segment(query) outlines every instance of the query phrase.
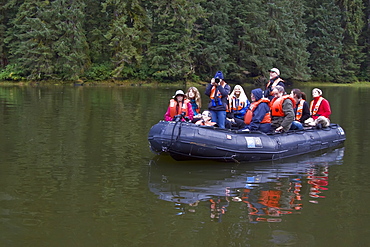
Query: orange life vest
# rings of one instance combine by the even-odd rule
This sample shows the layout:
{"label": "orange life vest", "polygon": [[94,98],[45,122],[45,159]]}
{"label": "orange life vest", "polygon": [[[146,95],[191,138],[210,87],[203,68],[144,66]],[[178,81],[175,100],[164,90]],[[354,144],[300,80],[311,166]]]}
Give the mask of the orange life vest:
{"label": "orange life vest", "polygon": [[188,106],[189,100],[185,99],[182,103],[181,101],[179,106],[178,102],[174,99],[171,99],[170,102],[170,106],[169,104],[170,110],[170,115],[172,118],[176,116],[177,115],[182,114],[182,112],[185,112],[185,116],[189,116],[189,111]]}
{"label": "orange life vest", "polygon": [[[270,101],[266,98],[261,98],[260,100],[253,102],[250,104],[249,108],[246,113],[244,117],[244,120],[245,124],[249,125],[251,123],[253,115],[253,113],[260,103],[264,102],[268,104],[269,104]],[[271,117],[270,112],[267,112],[264,117],[261,123],[271,123]]]}
{"label": "orange life vest", "polygon": [[310,110],[311,116],[312,116],[316,115],[318,110],[321,103],[324,99],[321,95],[320,97],[317,101],[314,107],[313,104],[314,100],[311,101],[310,106]]}
{"label": "orange life vest", "polygon": [[303,112],[303,107],[305,100],[301,99],[299,102],[299,103],[297,107],[296,113],[295,120],[299,121],[301,119]]}
{"label": "orange life vest", "polygon": [[285,115],[284,111],[283,110],[283,103],[286,99],[290,99],[292,102],[293,106],[295,105],[295,101],[294,98],[289,95],[284,95],[281,97],[277,98],[273,98],[270,104],[271,110],[271,115],[277,117],[284,117]]}
{"label": "orange life vest", "polygon": [[245,102],[240,101],[239,99],[234,96],[234,97],[229,100],[229,110],[227,111],[231,112],[234,111],[238,111],[242,110],[245,106]]}
{"label": "orange life vest", "polygon": [[[222,96],[219,90],[218,91],[216,86],[213,86],[211,90],[210,99],[215,99],[216,97],[221,98],[222,98]],[[217,90],[217,94],[216,92]]]}

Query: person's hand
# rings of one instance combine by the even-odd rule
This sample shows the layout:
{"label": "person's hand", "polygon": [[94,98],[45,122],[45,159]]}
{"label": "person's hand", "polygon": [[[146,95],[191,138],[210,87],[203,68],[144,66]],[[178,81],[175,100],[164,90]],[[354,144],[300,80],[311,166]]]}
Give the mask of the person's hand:
{"label": "person's hand", "polygon": [[211,85],[216,85],[215,78],[212,78],[211,81]]}
{"label": "person's hand", "polygon": [[274,131],[278,132],[281,132],[283,130],[283,126],[281,126],[275,129],[277,130]]}

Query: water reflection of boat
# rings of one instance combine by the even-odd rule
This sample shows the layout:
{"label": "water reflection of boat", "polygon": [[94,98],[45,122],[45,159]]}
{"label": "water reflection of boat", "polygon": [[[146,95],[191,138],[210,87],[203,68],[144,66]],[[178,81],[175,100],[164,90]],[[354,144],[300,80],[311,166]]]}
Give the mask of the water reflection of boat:
{"label": "water reflection of boat", "polygon": [[[230,203],[245,203],[251,221],[281,221],[280,217],[285,214],[291,214],[299,211],[303,206],[303,197],[306,197],[306,202],[317,203],[319,199],[324,197],[323,191],[327,190],[329,165],[341,164],[344,152],[344,147],[321,154],[306,155],[275,162],[239,164],[232,167],[220,164],[216,167],[212,164],[203,163],[192,161],[194,163],[183,165],[174,165],[168,157],[161,157],[157,160],[152,160],[150,165],[149,182],[150,191],[157,195],[159,199],[180,204],[193,206],[206,201],[209,205],[214,218],[218,218],[223,214]],[[306,194],[303,196],[303,187]]]}
{"label": "water reflection of boat", "polygon": [[293,131],[285,133],[273,134],[267,134],[259,132],[255,132],[221,129],[208,126],[199,126],[190,123],[171,121],[161,121],[151,128],[148,135],[151,150],[159,154],[164,153],[168,153],[176,160],[200,159],[226,161],[254,161],[275,160],[295,156],[329,148],[337,147],[344,142],[346,138],[344,130],[338,124],[333,124],[325,128],[319,129],[313,128],[300,131]]}

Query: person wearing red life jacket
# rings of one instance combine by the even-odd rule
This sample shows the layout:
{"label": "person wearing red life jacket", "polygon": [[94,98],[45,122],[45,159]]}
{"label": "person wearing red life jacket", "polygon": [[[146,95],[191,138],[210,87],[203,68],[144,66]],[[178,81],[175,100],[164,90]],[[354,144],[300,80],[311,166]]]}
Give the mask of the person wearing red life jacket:
{"label": "person wearing red life jacket", "polygon": [[294,106],[295,119],[292,123],[291,130],[302,130],[304,121],[306,120],[310,117],[310,113],[308,104],[306,100],[306,96],[304,92],[303,92],[299,89],[293,89],[290,94],[294,99],[296,102],[295,108]]}
{"label": "person wearing red life jacket", "polygon": [[184,92],[181,90],[177,90],[175,94],[172,99],[171,99],[167,110],[164,116],[164,120],[167,121],[173,121],[175,120],[177,116],[181,116],[182,115],[184,117],[181,117],[181,121],[192,120],[194,115],[190,101],[186,99]]}
{"label": "person wearing red life jacket", "polygon": [[230,92],[230,86],[224,81],[224,77],[222,72],[219,70],[211,80],[211,83],[208,84],[205,91],[205,95],[210,96],[210,101],[207,109],[211,112],[212,117],[212,121],[216,122],[220,128],[225,128],[226,117],[227,103],[227,99]]}
{"label": "person wearing red life jacket", "polygon": [[283,81],[280,77],[280,70],[276,68],[273,68],[269,70],[269,80],[266,86],[266,88],[264,92],[264,97],[267,98],[271,101],[274,97],[272,90],[277,86],[281,86],[284,88],[285,88],[284,79]]}
{"label": "person wearing red life jacket", "polygon": [[330,125],[330,120],[331,110],[329,101],[322,97],[322,91],[318,88],[313,88],[312,93],[313,99],[310,104],[310,110],[311,118],[310,118],[305,121],[305,125],[312,126],[317,126],[318,128],[325,127]]}
{"label": "person wearing red life jacket", "polygon": [[295,100],[289,95],[285,94],[284,87],[280,86],[276,86],[273,90],[274,96],[275,96],[272,100],[270,104],[272,120],[271,121],[272,128],[277,132],[288,132],[295,118],[294,109],[295,104]]}
{"label": "person wearing red life jacket", "polygon": [[246,125],[245,129],[252,131],[261,131],[267,133],[271,130],[271,120],[270,109],[269,105],[270,101],[266,98],[263,98],[263,93],[262,89],[258,88],[251,91],[251,98],[252,102],[249,107],[244,117],[244,121]]}

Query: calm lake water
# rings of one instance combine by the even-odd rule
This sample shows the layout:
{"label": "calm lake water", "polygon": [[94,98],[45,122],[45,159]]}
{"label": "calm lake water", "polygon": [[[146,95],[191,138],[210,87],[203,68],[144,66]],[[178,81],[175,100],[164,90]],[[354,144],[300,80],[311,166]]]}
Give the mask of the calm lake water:
{"label": "calm lake water", "polygon": [[[50,86],[28,87],[0,87],[0,246],[326,246],[368,246],[370,241],[370,215],[368,209],[370,202],[370,181],[367,177],[370,173],[370,136],[368,107],[370,103],[370,87],[321,87],[332,108],[332,121],[341,125],[346,131],[347,139],[343,147],[337,149],[274,162],[232,164],[194,161],[190,162],[177,162],[168,157],[158,157],[150,151],[147,138],[149,128],[163,118],[169,99],[177,89],[147,89],[143,88]],[[300,87],[309,94],[312,87]],[[244,87],[249,96],[251,87]],[[205,88],[199,88],[203,96]],[[204,95],[204,109],[207,100]]]}

